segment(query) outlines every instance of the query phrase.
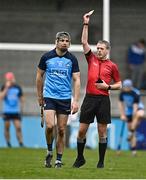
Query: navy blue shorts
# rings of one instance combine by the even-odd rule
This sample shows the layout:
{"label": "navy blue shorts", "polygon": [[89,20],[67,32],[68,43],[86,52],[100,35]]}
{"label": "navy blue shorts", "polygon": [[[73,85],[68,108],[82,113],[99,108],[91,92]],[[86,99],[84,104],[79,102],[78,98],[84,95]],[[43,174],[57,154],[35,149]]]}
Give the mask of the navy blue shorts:
{"label": "navy blue shorts", "polygon": [[132,122],[133,118],[133,117],[134,116],[130,115],[125,116],[127,117],[127,121],[128,123]]}
{"label": "navy blue shorts", "polygon": [[10,114],[12,113],[4,113],[3,115],[3,119],[6,121],[13,120],[17,120],[15,119],[20,120],[21,120],[21,116],[20,113]]}
{"label": "navy blue shorts", "polygon": [[70,114],[71,110],[71,99],[63,100],[54,99],[50,98],[44,98],[45,103],[44,108],[44,110],[54,110],[58,113],[56,114],[68,114],[66,115]]}

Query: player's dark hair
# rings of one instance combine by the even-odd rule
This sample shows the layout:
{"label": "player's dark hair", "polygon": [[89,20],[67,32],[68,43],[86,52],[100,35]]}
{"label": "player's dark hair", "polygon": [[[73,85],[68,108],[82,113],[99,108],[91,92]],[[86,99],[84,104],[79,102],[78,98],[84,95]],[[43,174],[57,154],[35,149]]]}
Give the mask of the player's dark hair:
{"label": "player's dark hair", "polygon": [[68,38],[69,41],[71,41],[71,37],[69,33],[67,32],[61,31],[63,32],[58,32],[56,35],[56,40],[58,40],[62,38]]}

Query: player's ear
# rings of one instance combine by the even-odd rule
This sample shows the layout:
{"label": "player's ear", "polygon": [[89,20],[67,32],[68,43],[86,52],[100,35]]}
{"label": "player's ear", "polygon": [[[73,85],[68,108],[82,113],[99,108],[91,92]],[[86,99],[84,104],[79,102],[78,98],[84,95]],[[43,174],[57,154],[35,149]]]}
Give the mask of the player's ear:
{"label": "player's ear", "polygon": [[58,42],[58,41],[56,38],[55,43],[56,46]]}
{"label": "player's ear", "polygon": [[69,41],[69,46],[71,46],[71,41]]}

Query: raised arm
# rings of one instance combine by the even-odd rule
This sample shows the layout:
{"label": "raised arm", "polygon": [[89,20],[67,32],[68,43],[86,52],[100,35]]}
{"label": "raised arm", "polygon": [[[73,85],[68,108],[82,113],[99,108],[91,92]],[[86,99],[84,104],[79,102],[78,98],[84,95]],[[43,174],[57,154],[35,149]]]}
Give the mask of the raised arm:
{"label": "raised arm", "polygon": [[11,84],[8,80],[5,84],[4,89],[0,91],[0,100],[4,99],[10,86],[11,86]]}
{"label": "raised arm", "polygon": [[90,15],[94,12],[92,11],[91,11],[87,13],[83,16],[83,27],[81,40],[83,47],[84,53],[87,54],[89,52],[90,48],[88,42],[88,28],[90,17]]}
{"label": "raised arm", "polygon": [[37,92],[38,102],[40,106],[43,105],[43,79],[44,71],[38,68],[37,70],[36,81]]}

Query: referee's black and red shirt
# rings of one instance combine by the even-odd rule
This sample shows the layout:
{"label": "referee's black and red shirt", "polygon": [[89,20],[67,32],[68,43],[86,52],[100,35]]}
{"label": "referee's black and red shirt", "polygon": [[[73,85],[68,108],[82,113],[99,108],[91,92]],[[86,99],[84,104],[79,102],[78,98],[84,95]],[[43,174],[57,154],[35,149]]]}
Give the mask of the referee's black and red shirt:
{"label": "referee's black and red shirt", "polygon": [[108,96],[109,94],[108,90],[104,90],[98,89],[96,88],[95,83],[97,80],[99,78],[104,81],[108,84],[110,85],[111,81],[117,82],[121,81],[119,71],[117,65],[110,60],[109,59],[105,60],[101,60],[96,57],[94,53],[91,52],[91,49],[88,54],[87,52],[86,56],[85,54],[88,64],[88,79],[86,88],[86,92],[87,94],[100,95],[104,95]]}

